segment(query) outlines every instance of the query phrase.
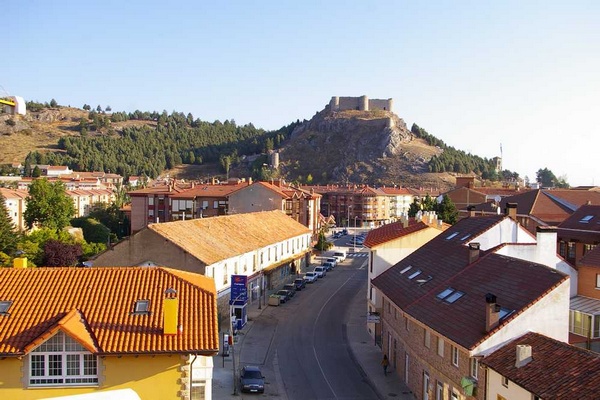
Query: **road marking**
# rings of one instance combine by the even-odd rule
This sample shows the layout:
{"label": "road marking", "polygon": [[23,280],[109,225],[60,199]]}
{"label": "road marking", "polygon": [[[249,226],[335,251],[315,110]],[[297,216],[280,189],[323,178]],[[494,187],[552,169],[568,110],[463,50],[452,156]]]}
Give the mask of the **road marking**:
{"label": "road marking", "polygon": [[[315,334],[317,321],[318,321],[323,310],[330,300],[353,278],[356,273],[354,273],[333,293],[331,295],[323,305],[320,309],[318,314],[313,325],[313,343],[316,336]],[[318,365],[323,377],[330,389],[336,399],[338,398],[330,383],[326,377],[324,373],[323,369],[318,357],[315,346],[313,345],[313,352]]]}

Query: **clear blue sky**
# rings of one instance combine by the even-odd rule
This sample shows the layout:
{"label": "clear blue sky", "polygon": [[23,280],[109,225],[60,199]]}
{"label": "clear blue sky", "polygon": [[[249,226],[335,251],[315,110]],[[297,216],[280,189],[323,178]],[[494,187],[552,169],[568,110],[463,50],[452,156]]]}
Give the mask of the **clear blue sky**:
{"label": "clear blue sky", "polygon": [[535,171],[547,167],[573,185],[600,185],[599,161],[600,135],[600,1],[433,1],[429,2],[401,1],[371,2],[359,1],[102,1],[13,1],[1,5],[2,47],[0,84],[8,93],[43,102],[55,98],[62,106],[110,105],[114,111],[180,111],[206,121],[233,119],[239,124],[252,123],[259,128],[276,129],[298,119],[310,119],[334,95],[394,99],[394,110],[410,127],[414,122],[452,146],[488,158],[499,156],[502,143],[505,168],[535,180]]}

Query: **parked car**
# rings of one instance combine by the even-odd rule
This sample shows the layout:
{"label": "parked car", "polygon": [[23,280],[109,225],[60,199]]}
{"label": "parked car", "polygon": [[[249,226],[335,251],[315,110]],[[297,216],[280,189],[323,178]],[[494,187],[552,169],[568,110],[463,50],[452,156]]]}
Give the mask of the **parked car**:
{"label": "parked car", "polygon": [[348,235],[348,231],[347,229],[343,229],[342,232],[342,236],[347,235]]}
{"label": "parked car", "polygon": [[315,267],[314,272],[316,273],[319,278],[325,277],[327,271],[325,267],[319,266],[317,267]]}
{"label": "parked car", "polygon": [[241,392],[264,393],[264,380],[265,378],[260,370],[259,366],[245,366],[241,369],[240,376],[240,380]]}
{"label": "parked car", "polygon": [[292,284],[285,284],[283,287],[283,289],[288,290],[290,293],[290,297],[294,297],[297,289],[295,284],[291,283]]}
{"label": "parked car", "polygon": [[329,262],[333,264],[335,268],[336,265],[337,267],[337,259],[334,257],[330,257],[325,259],[325,262]]}
{"label": "parked car", "polygon": [[299,291],[306,287],[306,280],[302,278],[298,278],[294,280],[294,284],[296,288],[297,291]]}
{"label": "parked car", "polygon": [[315,283],[318,278],[317,274],[314,272],[306,272],[303,278],[308,283]]}
{"label": "parked car", "polygon": [[288,290],[282,289],[280,290],[279,290],[275,293],[280,299],[280,303],[284,303],[291,299],[291,296]]}
{"label": "parked car", "polygon": [[336,266],[333,263],[329,262],[325,262],[321,265],[326,268],[327,271],[331,271]]}
{"label": "parked car", "polygon": [[338,262],[344,261],[346,259],[346,255],[345,251],[337,251],[335,252],[334,253],[334,257],[338,259]]}

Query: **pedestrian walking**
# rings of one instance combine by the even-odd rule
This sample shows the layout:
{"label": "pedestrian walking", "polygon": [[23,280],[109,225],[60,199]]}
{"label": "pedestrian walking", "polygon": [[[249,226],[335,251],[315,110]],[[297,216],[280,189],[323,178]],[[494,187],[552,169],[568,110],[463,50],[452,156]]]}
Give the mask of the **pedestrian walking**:
{"label": "pedestrian walking", "polygon": [[383,365],[384,375],[387,376],[387,369],[389,365],[389,361],[387,355],[384,355],[381,363],[382,367]]}

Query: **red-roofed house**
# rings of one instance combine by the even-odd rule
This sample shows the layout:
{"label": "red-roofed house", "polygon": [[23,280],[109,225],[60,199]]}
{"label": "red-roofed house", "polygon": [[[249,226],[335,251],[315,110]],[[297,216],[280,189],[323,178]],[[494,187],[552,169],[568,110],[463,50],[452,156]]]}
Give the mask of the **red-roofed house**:
{"label": "red-roofed house", "polygon": [[133,389],[142,399],[174,399],[189,398],[190,391],[199,399],[211,399],[212,357],[219,351],[219,340],[215,285],[212,279],[196,274],[165,268],[1,268],[0,274],[0,391],[5,399],[34,399],[99,392],[128,388]]}
{"label": "red-roofed house", "polygon": [[246,213],[260,211],[280,210],[296,221],[309,228],[312,232],[313,238],[315,242],[320,229],[320,203],[321,195],[311,191],[305,190],[287,185],[281,179],[270,183],[262,181],[243,186],[232,192],[228,197],[230,214]]}
{"label": "red-roofed house", "polygon": [[[404,217],[398,222],[390,223],[369,231],[363,245],[369,249],[368,271],[368,283],[392,266],[441,233],[450,226],[439,221],[435,218],[429,219],[430,215],[427,211],[420,219]],[[382,298],[370,283],[367,295],[367,301],[368,307],[367,312],[381,314],[382,310]],[[379,344],[381,341],[381,324],[368,323],[368,331]]]}
{"label": "red-roofed house", "polygon": [[494,215],[464,218],[371,281],[382,296],[382,348],[399,375],[418,398],[463,399],[470,396],[481,400],[485,399],[485,370],[479,367],[479,358],[491,352],[504,343],[531,330],[567,342],[568,336],[569,297],[574,293],[569,277],[563,270],[575,275],[566,262],[556,255],[552,242],[556,242],[556,233],[552,231],[539,231],[536,238],[509,216]]}
{"label": "red-roofed house", "polygon": [[565,399],[594,400],[599,398],[600,386],[600,355],[577,348],[537,333],[530,332],[511,341],[489,355],[481,359],[481,364],[487,367],[487,400],[560,400]]}
{"label": "red-roofed house", "polygon": [[569,217],[558,226],[558,251],[560,255],[575,266],[579,266],[579,260],[600,243],[600,205],[586,205],[580,207]]}

